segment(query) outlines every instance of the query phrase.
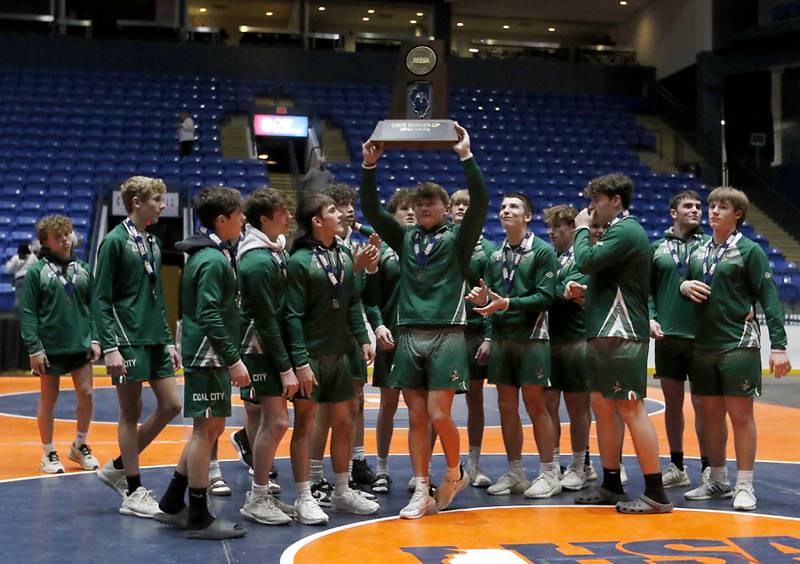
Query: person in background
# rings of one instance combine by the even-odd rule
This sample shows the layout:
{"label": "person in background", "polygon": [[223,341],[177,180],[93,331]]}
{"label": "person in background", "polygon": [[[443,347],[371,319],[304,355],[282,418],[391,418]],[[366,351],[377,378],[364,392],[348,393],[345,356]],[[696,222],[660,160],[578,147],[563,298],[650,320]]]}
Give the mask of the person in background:
{"label": "person in background", "polygon": [[313,152],[308,170],[302,178],[300,182],[300,187],[301,193],[316,193],[321,192],[330,184],[334,181],[333,174],[326,167],[326,158],[318,149]]}
{"label": "person in background", "polygon": [[191,155],[195,139],[196,127],[194,121],[187,112],[183,111],[179,113],[179,121],[176,125],[180,148],[180,156],[185,157]]}
{"label": "person in background", "polygon": [[14,305],[15,309],[19,308],[20,297],[25,276],[28,271],[37,261],[37,257],[31,250],[28,242],[21,242],[18,246],[17,254],[13,256],[6,262],[5,269],[13,275],[13,283],[15,294],[15,301]]}

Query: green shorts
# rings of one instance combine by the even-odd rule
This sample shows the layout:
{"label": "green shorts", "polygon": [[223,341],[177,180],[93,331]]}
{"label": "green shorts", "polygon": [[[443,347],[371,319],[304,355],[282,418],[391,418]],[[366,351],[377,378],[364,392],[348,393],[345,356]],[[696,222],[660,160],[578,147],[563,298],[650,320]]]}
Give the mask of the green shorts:
{"label": "green shorts", "polygon": [[659,379],[664,378],[686,381],[692,364],[692,358],[694,339],[665,336],[655,341],[655,377]]}
{"label": "green shorts", "polygon": [[171,356],[165,343],[158,345],[120,346],[119,351],[125,361],[126,373],[123,377],[112,377],[112,384],[116,385],[120,383],[141,382],[159,378],[174,377],[174,371]]}
{"label": "green shorts", "polygon": [[85,366],[89,361],[90,351],[85,352],[57,354],[47,355],[49,366],[46,372],[47,375],[58,376],[68,374]]}
{"label": "green shorts", "polygon": [[262,354],[247,354],[242,356],[242,360],[248,370],[250,376],[251,384],[240,389],[240,396],[242,400],[247,401],[257,400],[261,397],[276,396],[281,396],[283,388],[279,372],[274,366],[267,356]]}
{"label": "green shorts", "polygon": [[549,386],[551,369],[550,354],[550,342],[543,340],[532,340],[525,338],[516,338],[512,339],[493,339],[489,360],[488,374],[490,383],[515,386],[530,385]]}
{"label": "green shorts", "polygon": [[483,380],[487,378],[488,370],[488,366],[478,364],[475,358],[478,349],[484,341],[484,336],[482,332],[466,331],[465,336],[469,374],[470,380],[477,379]]}
{"label": "green shorts", "polygon": [[214,369],[185,367],[184,396],[184,417],[188,418],[203,417],[231,417],[231,398],[232,388],[230,375],[227,369]]}
{"label": "green shorts", "polygon": [[550,379],[552,388],[569,393],[586,393],[590,391],[590,368],[588,358],[588,349],[586,340],[582,339],[576,341],[557,343],[551,343],[550,347],[551,353],[551,375]]}
{"label": "green shorts", "polygon": [[395,355],[395,349],[386,351],[378,349],[373,368],[372,384],[376,387],[389,387],[389,376]]}
{"label": "green shorts", "polygon": [[591,338],[588,342],[589,360],[591,368],[590,373],[591,390],[602,393],[603,397],[607,399],[645,399],[646,393],[648,343],[644,341],[637,341],[616,337]]}
{"label": "green shorts", "polygon": [[761,395],[762,383],[762,368],[759,348],[740,348],[726,351],[712,350],[704,350],[696,348],[693,355],[693,360],[689,376],[692,394],[704,396],[726,396],[757,397]]}
{"label": "green shorts", "polygon": [[294,399],[307,399],[319,403],[334,403],[351,400],[353,396],[353,387],[348,354],[330,354],[313,357],[309,357],[309,364],[316,377],[317,383],[314,387],[310,397],[297,395]]}
{"label": "green shorts", "polygon": [[361,346],[355,338],[351,336],[351,348],[348,355],[349,367],[351,378],[360,380],[363,383],[367,383],[368,375],[366,362],[361,357]]}
{"label": "green shorts", "polygon": [[458,392],[466,392],[468,385],[468,365],[463,326],[439,326],[437,327],[401,327],[389,380],[389,387],[433,390],[454,389]]}

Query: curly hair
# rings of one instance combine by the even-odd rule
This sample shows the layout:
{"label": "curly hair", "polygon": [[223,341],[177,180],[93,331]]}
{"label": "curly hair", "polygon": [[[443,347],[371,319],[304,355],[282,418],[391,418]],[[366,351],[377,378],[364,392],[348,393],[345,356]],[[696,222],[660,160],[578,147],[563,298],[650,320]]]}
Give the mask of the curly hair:
{"label": "curly hair", "polygon": [[36,225],[36,232],[37,238],[41,244],[45,244],[50,233],[58,234],[58,235],[71,233],[73,230],[73,226],[71,220],[67,217],[63,215],[50,215],[42,218]]}
{"label": "curly hair", "polygon": [[344,183],[334,183],[325,188],[322,193],[332,198],[336,206],[344,206],[348,204],[355,205],[358,199],[358,192],[352,187]]}

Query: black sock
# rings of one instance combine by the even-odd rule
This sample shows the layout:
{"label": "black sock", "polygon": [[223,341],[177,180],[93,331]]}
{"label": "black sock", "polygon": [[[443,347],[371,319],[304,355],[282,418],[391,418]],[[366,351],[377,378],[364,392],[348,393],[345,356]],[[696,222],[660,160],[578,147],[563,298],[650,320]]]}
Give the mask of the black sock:
{"label": "black sock", "polygon": [[121,455],[120,455],[112,461],[112,462],[114,469],[119,470],[123,470],[124,466]]}
{"label": "black sock", "polygon": [[126,476],[127,486],[127,491],[129,495],[138,489],[141,485],[141,479],[139,474],[131,476]]}
{"label": "black sock", "polygon": [[188,479],[176,470],[168,486],[159,503],[159,507],[164,513],[175,514],[179,512],[185,507],[184,498],[188,485]]}
{"label": "black sock", "polygon": [[684,454],[682,451],[678,452],[670,451],[670,455],[671,461],[681,472],[684,468]]}
{"label": "black sock", "polygon": [[193,488],[189,487],[189,505],[188,528],[191,530],[201,530],[207,528],[214,520],[208,511],[207,498],[207,493],[206,488]]}
{"label": "black sock", "polygon": [[587,466],[590,464],[590,453],[588,447],[585,452],[584,461],[584,465]]}
{"label": "black sock", "polygon": [[645,487],[644,495],[659,503],[669,503],[669,500],[666,495],[663,487],[662,476],[660,472],[658,473],[644,475]]}
{"label": "black sock", "polygon": [[603,467],[603,478],[602,487],[607,490],[613,493],[623,495],[624,491],[621,481],[621,474],[620,469],[610,469]]}
{"label": "black sock", "polygon": [[709,465],[709,460],[707,456],[701,456],[700,461],[701,459],[701,472],[705,470]]}

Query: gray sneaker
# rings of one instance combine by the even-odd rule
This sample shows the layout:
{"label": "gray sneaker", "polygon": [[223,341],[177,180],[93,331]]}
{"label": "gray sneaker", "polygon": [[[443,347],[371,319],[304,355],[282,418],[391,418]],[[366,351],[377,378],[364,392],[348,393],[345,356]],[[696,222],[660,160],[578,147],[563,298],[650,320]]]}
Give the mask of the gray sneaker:
{"label": "gray sneaker", "polygon": [[124,470],[116,470],[113,465],[113,460],[109,460],[106,464],[97,470],[96,474],[102,483],[117,492],[120,496],[124,498],[127,492],[127,483]]}
{"label": "gray sneaker", "polygon": [[270,494],[259,496],[253,496],[251,492],[246,492],[244,505],[240,510],[241,515],[252,521],[267,525],[282,525],[290,523],[293,520],[279,508]]}
{"label": "gray sneaker", "polygon": [[662,473],[663,488],[668,488],[683,487],[691,485],[691,483],[685,466],[681,469],[671,462],[667,468]]}
{"label": "gray sneaker", "polygon": [[734,496],[734,492],[729,481],[719,482],[709,479],[696,488],[685,492],[684,497],[688,500],[697,501],[702,500],[730,498]]}

